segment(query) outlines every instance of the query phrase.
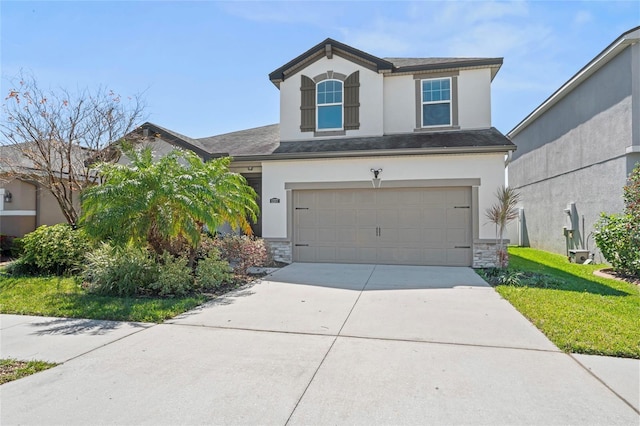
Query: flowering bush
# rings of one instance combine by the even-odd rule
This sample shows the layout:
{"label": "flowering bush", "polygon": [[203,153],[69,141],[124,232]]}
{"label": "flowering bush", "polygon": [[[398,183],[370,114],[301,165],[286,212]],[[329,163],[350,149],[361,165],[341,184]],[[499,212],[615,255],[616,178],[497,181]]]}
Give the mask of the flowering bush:
{"label": "flowering bush", "polygon": [[221,258],[227,260],[236,274],[243,275],[247,274],[247,269],[253,266],[263,266],[267,263],[269,258],[267,248],[263,240],[255,237],[234,235],[229,234],[224,236],[216,238],[214,244],[219,249]]}

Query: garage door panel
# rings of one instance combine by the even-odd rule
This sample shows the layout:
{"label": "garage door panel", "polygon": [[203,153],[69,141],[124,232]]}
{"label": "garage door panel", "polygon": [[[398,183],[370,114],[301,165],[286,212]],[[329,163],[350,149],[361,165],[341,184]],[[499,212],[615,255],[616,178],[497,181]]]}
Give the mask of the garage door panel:
{"label": "garage door panel", "polygon": [[356,231],[357,233],[357,241],[360,246],[374,246],[378,239],[377,234],[375,228],[361,228]]}
{"label": "garage door panel", "polygon": [[407,207],[408,208],[399,211],[398,216],[399,221],[398,226],[401,228],[409,228],[416,229],[416,225],[418,226],[425,221],[423,221],[423,213],[421,209],[417,208]]}
{"label": "garage door panel", "polygon": [[446,252],[439,248],[435,248],[431,249],[427,248],[423,250],[423,263],[427,265],[446,265]]}
{"label": "garage door panel", "polygon": [[467,229],[446,229],[446,241],[448,246],[463,245],[467,244],[468,240],[467,235]]}
{"label": "garage door panel", "polygon": [[377,214],[375,210],[359,210],[357,213],[357,227],[369,227],[373,228],[377,227]]}
{"label": "garage door panel", "polygon": [[298,236],[297,241],[303,241],[306,243],[316,243],[317,241],[317,230],[313,228],[299,228],[298,232],[297,233]]}
{"label": "garage door panel", "polygon": [[336,247],[317,247],[316,253],[317,261],[322,262],[336,262],[340,260],[336,255]]}
{"label": "garage door panel", "polygon": [[422,230],[408,229],[400,228],[402,229],[398,229],[398,243],[413,244],[411,243],[419,244],[424,240],[424,236]]}
{"label": "garage door panel", "polygon": [[352,228],[348,229],[341,229],[336,232],[336,241],[341,245],[357,245],[357,231]]}
{"label": "garage door panel", "polygon": [[371,208],[376,206],[376,202],[375,191],[371,190],[365,191],[359,191],[355,193],[355,197],[356,205],[360,208]]}
{"label": "garage door panel", "polygon": [[428,191],[424,191],[422,197],[423,201],[423,205],[445,205],[447,200],[446,191],[438,188],[436,188]]}
{"label": "garage door panel", "polygon": [[294,191],[294,239],[297,244],[294,248],[294,261],[443,265],[470,265],[472,256],[471,215],[471,189],[467,188],[362,189]]}
{"label": "garage door panel", "polygon": [[336,211],[334,210],[322,209],[317,211],[317,222],[318,226],[323,227],[336,227]]}
{"label": "garage door panel", "polygon": [[443,247],[445,242],[445,230],[440,228],[433,229],[423,229],[423,241],[426,247]]}
{"label": "garage door panel", "polygon": [[317,222],[315,211],[307,210],[296,210],[296,222],[297,226],[307,228],[312,228],[316,226]]}
{"label": "garage door panel", "polygon": [[453,266],[467,266],[471,263],[471,259],[470,250],[464,249],[446,249],[446,264]]}
{"label": "garage door panel", "polygon": [[425,208],[423,212],[423,226],[427,228],[443,228],[446,224],[446,210],[443,206],[439,208]]}
{"label": "garage door panel", "polygon": [[357,223],[357,211],[354,209],[340,209],[336,210],[335,223],[337,227],[355,227]]}
{"label": "garage door panel", "polygon": [[333,228],[319,228],[316,237],[316,241],[320,243],[334,243],[338,242],[337,235],[337,230]]}
{"label": "garage door panel", "polygon": [[377,249],[372,247],[363,247],[358,250],[358,262],[363,263],[376,263],[377,261]]}

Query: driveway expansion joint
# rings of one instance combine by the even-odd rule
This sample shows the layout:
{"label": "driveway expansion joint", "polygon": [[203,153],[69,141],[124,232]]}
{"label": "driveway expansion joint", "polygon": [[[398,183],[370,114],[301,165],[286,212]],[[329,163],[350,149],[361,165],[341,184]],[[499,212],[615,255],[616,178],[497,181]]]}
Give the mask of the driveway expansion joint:
{"label": "driveway expansion joint", "polygon": [[640,415],[640,411],[629,401],[624,397],[617,392],[604,381],[599,377],[590,369],[582,363],[570,353],[566,354],[589,374],[593,377],[604,386],[617,397],[621,400],[638,414]]}

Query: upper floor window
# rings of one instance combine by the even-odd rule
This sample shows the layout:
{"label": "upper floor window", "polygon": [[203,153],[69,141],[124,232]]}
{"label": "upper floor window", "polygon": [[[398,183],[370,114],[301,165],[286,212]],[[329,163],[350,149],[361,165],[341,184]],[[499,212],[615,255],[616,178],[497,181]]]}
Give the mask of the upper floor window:
{"label": "upper floor window", "polygon": [[452,126],[451,85],[451,78],[446,78],[422,80],[422,127]]}
{"label": "upper floor window", "polygon": [[341,130],[343,127],[343,82],[336,80],[325,80],[317,84],[316,95],[317,93],[317,130]]}

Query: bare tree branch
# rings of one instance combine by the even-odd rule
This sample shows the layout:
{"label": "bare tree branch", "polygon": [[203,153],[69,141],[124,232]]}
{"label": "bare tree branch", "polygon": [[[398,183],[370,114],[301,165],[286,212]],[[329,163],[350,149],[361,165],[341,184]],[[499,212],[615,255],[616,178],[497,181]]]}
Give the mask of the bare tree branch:
{"label": "bare tree branch", "polygon": [[56,90],[42,90],[33,76],[22,74],[12,82],[13,86],[4,100],[2,118],[0,122],[0,174],[27,179],[35,182],[50,192],[56,199],[67,221],[75,225],[79,217],[77,198],[79,192],[97,182],[99,177],[91,168],[92,160],[103,160],[104,150],[109,144],[120,141],[135,128],[136,124],[142,121],[145,105],[140,94],[125,98],[102,86],[94,90],[85,89],[72,93],[63,88]]}

